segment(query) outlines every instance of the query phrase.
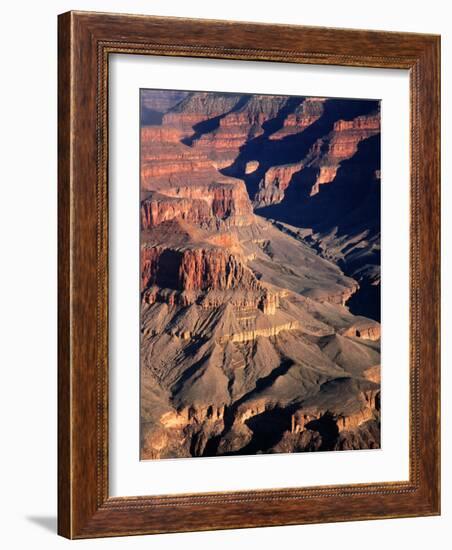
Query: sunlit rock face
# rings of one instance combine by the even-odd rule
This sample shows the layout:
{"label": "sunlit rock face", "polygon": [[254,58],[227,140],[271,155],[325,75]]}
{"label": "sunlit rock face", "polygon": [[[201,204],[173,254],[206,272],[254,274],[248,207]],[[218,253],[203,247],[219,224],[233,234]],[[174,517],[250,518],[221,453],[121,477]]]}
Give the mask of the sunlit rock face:
{"label": "sunlit rock face", "polygon": [[380,442],[380,329],[379,321],[380,183],[380,127],[379,102],[373,101],[220,93],[141,90],[141,193],[140,216],[141,240],[141,455],[142,459],[379,448]]}

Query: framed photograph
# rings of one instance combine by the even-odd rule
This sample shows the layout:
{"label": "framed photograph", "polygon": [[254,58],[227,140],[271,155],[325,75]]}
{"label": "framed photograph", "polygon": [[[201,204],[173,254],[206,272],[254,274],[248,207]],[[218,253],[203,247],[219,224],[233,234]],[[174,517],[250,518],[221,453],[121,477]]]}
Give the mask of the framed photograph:
{"label": "framed photograph", "polygon": [[59,213],[59,429],[59,533],[68,538],[79,538],[432,515],[440,514],[439,334],[440,212],[439,78],[440,37],[429,35],[80,12],[59,15],[59,174],[58,179]]}

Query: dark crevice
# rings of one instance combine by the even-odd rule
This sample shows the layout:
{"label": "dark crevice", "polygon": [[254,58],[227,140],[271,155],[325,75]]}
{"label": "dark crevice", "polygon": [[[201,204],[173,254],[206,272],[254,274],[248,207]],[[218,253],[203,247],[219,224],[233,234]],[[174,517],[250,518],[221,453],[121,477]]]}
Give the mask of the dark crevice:
{"label": "dark crevice", "polygon": [[354,293],[346,303],[346,305],[353,315],[362,316],[373,319],[379,322],[381,321],[381,289],[380,284],[374,285],[365,280],[360,282],[360,286],[357,292]]}
{"label": "dark crevice", "polygon": [[220,434],[210,439],[206,445],[203,456],[216,456],[218,453],[218,447],[221,440],[229,431],[231,429],[235,419],[237,411],[240,405],[248,400],[256,393],[264,390],[273,384],[278,377],[286,374],[290,367],[294,364],[292,360],[286,359],[268,375],[257,380],[254,389],[244,395],[230,406],[225,407],[223,422],[224,422],[224,428]]}
{"label": "dark crevice", "polygon": [[292,411],[290,407],[286,408],[275,407],[252,417],[244,422],[253,433],[251,441],[235,454],[244,455],[255,454],[263,452],[267,452],[279,442],[286,431],[290,430],[291,424]]}
{"label": "dark crevice", "polygon": [[321,438],[321,446],[315,450],[322,451],[334,450],[339,434],[336,418],[332,414],[327,412],[321,417],[306,424],[305,428],[311,431],[317,432]]}

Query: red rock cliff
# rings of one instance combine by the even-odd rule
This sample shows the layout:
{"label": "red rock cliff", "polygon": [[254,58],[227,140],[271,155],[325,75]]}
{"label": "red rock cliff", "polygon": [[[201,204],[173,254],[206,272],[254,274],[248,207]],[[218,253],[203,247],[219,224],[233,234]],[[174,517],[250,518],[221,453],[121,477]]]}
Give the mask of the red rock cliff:
{"label": "red rock cliff", "polygon": [[216,248],[200,248],[174,249],[162,246],[142,247],[141,260],[142,289],[152,285],[171,288],[184,291],[201,290],[223,290],[244,288],[249,289],[256,289],[260,287],[259,283],[251,271],[234,255],[227,250]]}
{"label": "red rock cliff", "polygon": [[151,192],[144,197],[141,204],[141,212],[142,228],[148,229],[168,220],[180,219],[204,226],[213,227],[222,221],[228,225],[245,225],[252,222],[252,208],[243,181],[237,180],[235,184],[212,183],[208,185],[194,185],[178,187],[168,187],[162,192]]}
{"label": "red rock cliff", "polygon": [[380,132],[380,116],[376,114],[360,116],[352,120],[348,121],[341,120],[335,123],[332,131],[327,137],[320,140],[315,144],[311,152],[311,159],[305,164],[308,166],[315,166],[319,168],[319,173],[311,191],[311,195],[318,193],[320,185],[330,183],[334,180],[338,169],[341,162],[350,158],[356,153],[360,142]]}

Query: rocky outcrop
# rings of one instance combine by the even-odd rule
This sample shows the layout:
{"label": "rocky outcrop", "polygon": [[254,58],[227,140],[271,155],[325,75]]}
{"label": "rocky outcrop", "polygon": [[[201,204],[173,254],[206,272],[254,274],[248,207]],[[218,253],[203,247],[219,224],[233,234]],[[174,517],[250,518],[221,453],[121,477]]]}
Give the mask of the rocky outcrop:
{"label": "rocky outcrop", "polygon": [[366,116],[360,116],[350,121],[341,120],[335,123],[332,132],[327,136],[319,140],[314,146],[310,154],[311,158],[307,161],[306,166],[313,167],[318,167],[319,171],[316,179],[311,189],[310,194],[312,196],[318,193],[321,185],[333,182],[336,176],[338,168],[343,161],[352,157],[357,151],[360,142],[380,132],[380,118],[379,113]]}
{"label": "rocky outcrop", "polygon": [[377,384],[380,384],[381,380],[381,370],[380,365],[375,365],[370,367],[369,367],[363,371],[363,375],[366,379],[371,381]]}
{"label": "rocky outcrop", "polygon": [[380,391],[377,386],[376,389],[370,389],[358,392],[352,407],[346,407],[342,410],[338,409],[334,410],[334,407],[322,410],[315,407],[311,410],[302,408],[293,413],[291,417],[291,433],[300,433],[307,429],[314,428],[319,424],[328,419],[328,421],[335,424],[338,433],[347,430],[351,430],[357,428],[363,423],[375,418],[379,410],[379,399]]}
{"label": "rocky outcrop", "polygon": [[371,319],[363,318],[357,318],[356,322],[355,322],[350,326],[342,332],[343,335],[353,337],[376,341],[380,339],[381,332],[381,328],[379,323]]}
{"label": "rocky outcrop", "polygon": [[235,256],[220,248],[189,248],[177,249],[164,246],[144,246],[141,253],[141,270],[142,290],[151,285],[156,285],[160,287],[186,291],[199,290],[223,290],[244,288],[251,290],[260,288],[260,284],[251,271]]}
{"label": "rocky outcrop", "polygon": [[278,203],[284,198],[284,191],[288,188],[294,174],[300,171],[303,167],[303,163],[295,163],[284,165],[270,167],[265,173],[264,177],[259,184],[259,190],[255,196],[254,203],[260,207]]}
{"label": "rocky outcrop", "polygon": [[210,405],[208,406],[192,406],[183,408],[178,411],[170,411],[163,414],[159,420],[162,425],[167,428],[180,428],[184,427],[191,422],[199,424],[207,420],[222,420],[224,416],[225,408],[224,406],[219,407],[219,406]]}
{"label": "rocky outcrop", "polygon": [[295,320],[290,322],[284,323],[279,325],[275,325],[265,328],[256,328],[252,330],[242,331],[225,336],[222,340],[223,343],[228,341],[233,342],[240,343],[257,340],[257,338],[262,337],[267,338],[276,336],[283,331],[287,331],[296,330],[299,326]]}
{"label": "rocky outcrop", "polygon": [[249,174],[255,172],[259,166],[259,162],[257,161],[250,161],[246,163],[245,170],[245,174]]}
{"label": "rocky outcrop", "polygon": [[209,206],[208,202],[202,199],[193,199],[181,197],[173,197],[157,192],[150,192],[145,195],[141,202],[141,227],[144,229],[150,229],[168,221],[177,219],[200,224],[209,222],[211,220],[212,210]]}
{"label": "rocky outcrop", "polygon": [[[278,113],[284,106],[287,101],[287,96],[273,96],[253,94],[249,96],[239,109],[235,110],[224,117],[220,123],[220,127],[225,128],[229,128],[242,129],[248,139],[254,137],[263,131],[263,125],[270,120],[274,119]],[[252,132],[250,135],[250,127]]]}
{"label": "rocky outcrop", "polygon": [[283,125],[280,129],[270,135],[268,139],[273,140],[281,139],[289,135],[300,133],[317,121],[324,114],[324,105],[325,99],[323,98],[310,97],[303,100],[299,106],[298,106],[284,118]]}
{"label": "rocky outcrop", "polygon": [[159,192],[150,192],[145,194],[141,202],[141,220],[143,229],[149,229],[169,220],[184,220],[202,226],[218,228],[218,222],[227,222],[227,225],[246,225],[252,221],[252,208],[242,181],[238,181],[233,184],[225,183],[213,183],[205,185],[187,185],[167,188]]}
{"label": "rocky outcrop", "polygon": [[324,292],[326,291],[320,288],[315,288],[308,290],[304,293],[307,297],[314,299],[320,302],[324,302],[328,303],[335,304],[345,305],[352,295],[356,292],[359,287],[360,286],[356,283],[350,287],[341,289],[335,292],[333,289],[329,292]]}

